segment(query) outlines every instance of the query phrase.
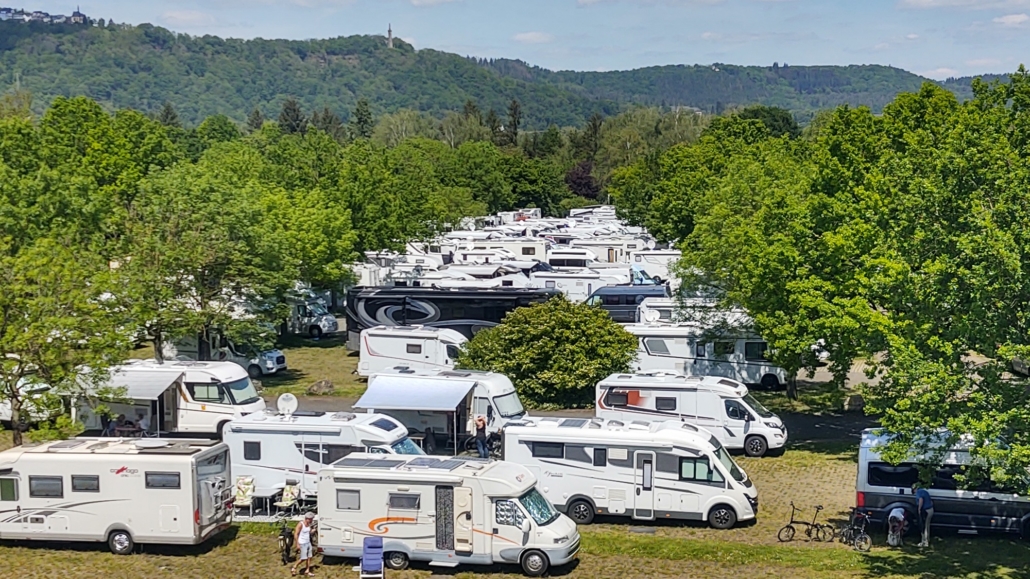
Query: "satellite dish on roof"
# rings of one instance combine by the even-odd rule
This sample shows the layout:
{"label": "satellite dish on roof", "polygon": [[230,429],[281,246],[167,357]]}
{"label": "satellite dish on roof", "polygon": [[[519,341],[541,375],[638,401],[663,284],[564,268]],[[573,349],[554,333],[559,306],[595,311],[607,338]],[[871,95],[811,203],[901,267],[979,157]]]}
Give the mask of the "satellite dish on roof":
{"label": "satellite dish on roof", "polygon": [[277,407],[280,413],[288,417],[292,415],[298,408],[298,400],[295,395],[288,393],[283,393],[277,400]]}
{"label": "satellite dish on roof", "polygon": [[657,323],[660,319],[660,312],[653,310],[648,309],[643,312],[643,318],[645,322],[652,323]]}
{"label": "satellite dish on roof", "polygon": [[169,445],[169,441],[161,439],[140,439],[134,442],[137,448],[144,449],[162,448]]}

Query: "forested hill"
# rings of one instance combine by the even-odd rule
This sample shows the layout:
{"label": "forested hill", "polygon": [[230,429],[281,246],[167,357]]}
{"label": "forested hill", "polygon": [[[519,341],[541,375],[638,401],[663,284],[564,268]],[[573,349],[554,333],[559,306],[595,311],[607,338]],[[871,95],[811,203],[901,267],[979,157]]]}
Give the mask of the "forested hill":
{"label": "forested hill", "polygon": [[[917,90],[926,79],[899,69],[881,66],[747,67],[728,65],[653,67],[621,72],[555,72],[511,60],[488,61],[431,50],[418,50],[398,39],[390,50],[381,36],[356,36],[307,41],[222,39],[214,36],[192,37],[149,25],[93,27],[30,25],[0,21],[0,91],[17,81],[36,96],[36,107],[42,108],[56,96],[88,95],[111,107],[153,111],[170,101],[187,123],[198,123],[207,116],[222,113],[241,121],[257,106],[267,116],[274,116],[287,96],[295,96],[307,111],[327,106],[346,118],[359,98],[368,98],[377,114],[407,107],[436,115],[460,109],[467,99],[474,99],[482,110],[495,109],[502,116],[512,98],[521,101],[527,128],[578,125],[595,112],[610,115],[631,104],[690,106],[714,113],[729,107],[759,103],[787,108],[804,121],[816,110],[841,104],[868,105],[878,111],[899,92]],[[948,88],[967,94],[969,82],[956,81]]]}

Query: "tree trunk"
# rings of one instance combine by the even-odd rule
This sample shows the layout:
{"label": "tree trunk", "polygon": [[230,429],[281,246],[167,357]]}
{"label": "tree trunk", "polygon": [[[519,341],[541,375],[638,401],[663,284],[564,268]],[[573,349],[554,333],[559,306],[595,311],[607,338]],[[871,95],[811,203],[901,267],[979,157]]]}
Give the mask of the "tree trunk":
{"label": "tree trunk", "polygon": [[158,364],[164,364],[163,345],[164,340],[161,332],[153,332],[153,338],[152,342],[154,349],[154,357]]}
{"label": "tree trunk", "polygon": [[11,406],[11,409],[12,441],[14,446],[19,446],[23,443],[20,412],[21,406],[21,401],[20,396],[12,396],[9,401]]}
{"label": "tree trunk", "polygon": [[798,398],[797,384],[797,372],[791,372],[788,377],[787,384],[787,395],[790,400],[798,401],[799,397]]}

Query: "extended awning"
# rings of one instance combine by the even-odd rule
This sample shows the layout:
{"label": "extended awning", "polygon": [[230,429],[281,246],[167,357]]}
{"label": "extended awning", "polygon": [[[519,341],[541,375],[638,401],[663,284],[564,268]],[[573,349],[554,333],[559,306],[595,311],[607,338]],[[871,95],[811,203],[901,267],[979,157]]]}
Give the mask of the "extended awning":
{"label": "extended awning", "polygon": [[444,381],[440,380],[422,380],[414,376],[389,376],[375,376],[369,383],[365,393],[353,407],[369,410],[405,410],[454,412],[477,383],[471,380]]}
{"label": "extended awning", "polygon": [[133,400],[158,400],[164,392],[178,382],[184,379],[184,373],[172,371],[153,371],[147,372],[119,369],[112,372],[109,380],[99,386],[103,388],[119,389],[119,394],[123,394],[125,398]]}

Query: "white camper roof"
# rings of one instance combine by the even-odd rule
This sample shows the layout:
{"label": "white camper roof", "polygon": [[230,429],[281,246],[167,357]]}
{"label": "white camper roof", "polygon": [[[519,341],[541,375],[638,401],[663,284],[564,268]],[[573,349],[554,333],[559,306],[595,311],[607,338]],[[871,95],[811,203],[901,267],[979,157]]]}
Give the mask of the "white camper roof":
{"label": "white camper roof", "polygon": [[413,369],[403,365],[399,365],[388,369],[370,378],[370,382],[378,376],[401,376],[415,384],[424,386],[428,383],[436,384],[458,380],[469,380],[485,386],[493,397],[515,391],[514,385],[508,377],[499,373],[465,369]]}
{"label": "white camper roof", "polygon": [[152,371],[156,370],[175,371],[185,374],[185,382],[206,382],[215,381],[225,383],[248,378],[246,370],[235,362],[221,361],[167,361],[161,365],[155,360],[149,360],[134,360],[128,361],[121,367],[143,369]]}
{"label": "white camper roof", "polygon": [[378,337],[391,337],[437,339],[451,342],[455,344],[463,344],[469,340],[459,332],[451,329],[443,328],[430,327],[419,325],[411,326],[379,326],[362,330],[362,334],[365,334]]}
{"label": "white camper roof", "polygon": [[653,373],[619,374],[612,374],[597,384],[597,388],[623,388],[630,389],[635,388],[681,390],[713,391],[722,396],[740,398],[748,394],[748,388],[740,382],[729,378],[714,376],[687,376],[680,374],[668,372],[655,372]]}
{"label": "white camper roof", "polygon": [[652,422],[607,420],[598,418],[537,417],[510,424],[505,427],[505,434],[515,436],[522,440],[549,442],[591,444],[635,444],[657,449],[665,448],[670,449],[677,444],[688,444],[693,447],[713,451],[717,446],[710,431],[698,426],[677,421],[656,421]]}
{"label": "white camper roof", "polygon": [[434,457],[422,455],[389,455],[362,453],[353,453],[320,471],[320,475],[330,475],[337,481],[400,481],[416,483],[446,483],[461,485],[465,478],[474,478],[483,482],[483,492],[490,496],[519,496],[536,484],[536,477],[522,465],[501,461],[490,461],[466,457]]}
{"label": "white camper roof", "polygon": [[369,380],[367,390],[355,404],[353,408],[381,410],[412,410],[453,412],[476,385],[475,380],[455,380],[439,381],[430,388],[426,388],[426,379],[398,374],[375,374]]}
{"label": "white camper roof", "polygon": [[349,427],[375,438],[391,442],[404,438],[408,433],[407,429],[397,420],[387,415],[378,413],[322,412],[300,412],[287,416],[267,408],[265,412],[255,412],[230,422],[228,426],[233,432],[282,432],[312,434],[317,433],[329,435],[339,435],[343,428]]}
{"label": "white camper roof", "polygon": [[141,439],[101,438],[82,437],[59,441],[55,441],[37,444],[29,443],[0,452],[0,469],[13,464],[26,456],[91,455],[113,455],[124,456],[141,455],[190,456],[221,445],[227,449],[222,443],[216,440],[192,439]]}

